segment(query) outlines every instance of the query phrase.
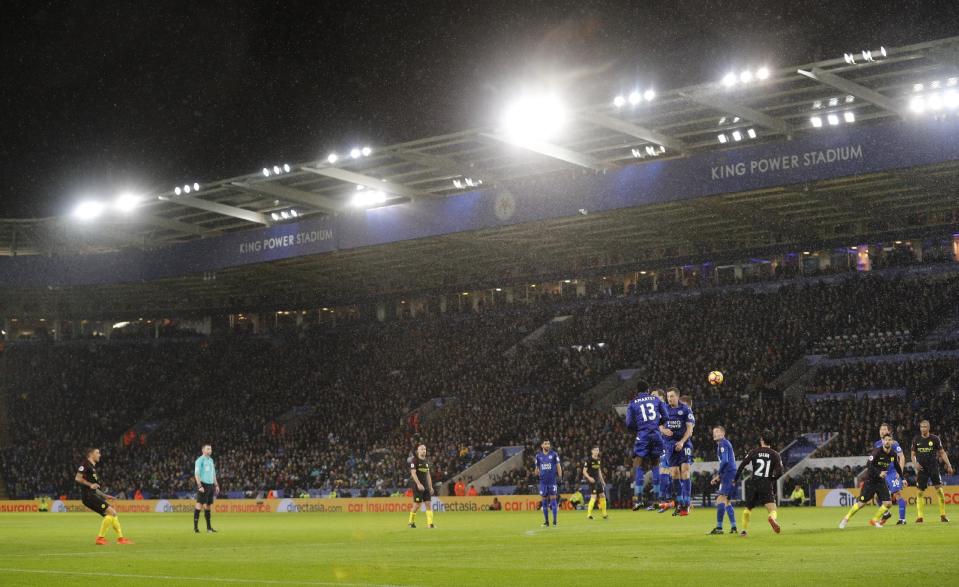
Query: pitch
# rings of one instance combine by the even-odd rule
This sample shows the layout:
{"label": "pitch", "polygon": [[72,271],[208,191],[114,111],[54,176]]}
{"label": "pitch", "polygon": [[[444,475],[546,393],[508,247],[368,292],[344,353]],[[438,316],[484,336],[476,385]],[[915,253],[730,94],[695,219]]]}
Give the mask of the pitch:
{"label": "pitch", "polygon": [[405,515],[371,514],[220,514],[216,519],[219,534],[193,534],[190,516],[143,514],[122,516],[125,532],[137,543],[132,546],[93,546],[98,517],[78,514],[17,515],[5,517],[0,538],[0,585],[185,585],[200,582],[230,585],[549,585],[620,585],[680,580],[685,584],[867,585],[950,584],[959,570],[959,527],[936,522],[875,530],[862,515],[846,531],[837,528],[843,509],[781,509],[782,535],[774,535],[757,509],[749,538],[705,535],[716,522],[712,509],[699,509],[683,520],[647,512],[611,511],[610,520],[586,520],[584,512],[560,512],[560,526],[543,530],[539,513],[437,513],[437,529],[408,529]]}

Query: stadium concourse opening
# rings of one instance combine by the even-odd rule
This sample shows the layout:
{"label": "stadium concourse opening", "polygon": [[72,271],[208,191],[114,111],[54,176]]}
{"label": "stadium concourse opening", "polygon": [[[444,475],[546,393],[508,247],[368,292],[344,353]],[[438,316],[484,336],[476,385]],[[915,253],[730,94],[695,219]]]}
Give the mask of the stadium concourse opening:
{"label": "stadium concourse opening", "polygon": [[[526,96],[503,116],[510,123],[386,146],[358,144],[311,161],[272,164],[244,177],[181,182],[168,191],[83,199],[69,217],[0,220],[0,499],[0,516],[35,516],[0,553],[0,578],[41,575],[165,582],[210,580],[274,584],[410,584],[523,582],[517,557],[577,548],[621,585],[639,569],[634,547],[652,539],[705,569],[729,558],[722,533],[757,539],[774,557],[792,561],[796,543],[810,550],[801,569],[769,570],[779,583],[853,577],[829,555],[838,548],[864,556],[895,543],[870,531],[843,542],[839,528],[899,526],[897,540],[921,544],[946,562],[955,559],[950,520],[959,490],[959,227],[959,108],[953,63],[959,38],[877,48],[792,67],[759,66],[684,89],[638,89],[574,111],[553,93]],[[45,546],[88,531],[90,549],[117,535],[125,564],[76,571],[89,554],[76,545],[53,554]],[[444,561],[452,543],[485,558],[468,563],[472,577]],[[96,539],[86,525],[90,509],[102,516]],[[902,561],[881,559],[879,570],[895,574]],[[414,564],[428,551],[440,571]],[[156,574],[185,562],[200,570]],[[871,517],[852,515],[876,501]]]}

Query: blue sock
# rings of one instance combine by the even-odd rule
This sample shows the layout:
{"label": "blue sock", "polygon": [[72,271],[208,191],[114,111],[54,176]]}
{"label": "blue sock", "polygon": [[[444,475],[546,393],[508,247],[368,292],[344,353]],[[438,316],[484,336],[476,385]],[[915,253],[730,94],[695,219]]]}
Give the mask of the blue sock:
{"label": "blue sock", "polygon": [[726,511],[725,504],[717,504],[716,508],[717,520],[717,526],[715,527],[722,529],[723,525],[723,521]]}
{"label": "blue sock", "polygon": [[672,479],[669,475],[660,475],[660,489],[661,499],[665,502],[669,496],[671,483]]}
{"label": "blue sock", "polygon": [[549,502],[548,498],[543,497],[541,505],[544,517],[544,521],[547,525],[549,522]]}
{"label": "blue sock", "polygon": [[726,512],[731,525],[731,527],[735,528],[737,526],[735,516],[735,512],[734,507],[729,503],[726,507]]}
{"label": "blue sock", "polygon": [[643,489],[644,483],[644,479],[645,471],[640,467],[636,467],[634,475],[634,494],[637,498],[641,497]]}
{"label": "blue sock", "polygon": [[903,497],[898,500],[899,514],[899,520],[906,520],[906,501]]}
{"label": "blue sock", "polygon": [[652,488],[655,502],[659,502],[660,500],[660,484],[656,483],[652,483]]}
{"label": "blue sock", "polygon": [[558,507],[558,501],[556,498],[552,498],[550,503],[550,507],[552,511],[553,517],[553,523],[555,526],[557,521]]}
{"label": "blue sock", "polygon": [[682,501],[685,506],[689,506],[690,502],[691,490],[691,480],[687,479],[681,480],[681,485]]}
{"label": "blue sock", "polygon": [[679,503],[681,500],[681,481],[677,478],[672,478],[672,492],[673,500]]}

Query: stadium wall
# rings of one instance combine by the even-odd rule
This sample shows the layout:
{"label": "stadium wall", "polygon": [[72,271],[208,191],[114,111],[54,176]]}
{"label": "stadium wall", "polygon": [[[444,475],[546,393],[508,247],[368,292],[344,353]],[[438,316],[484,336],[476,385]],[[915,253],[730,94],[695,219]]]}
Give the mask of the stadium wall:
{"label": "stadium wall", "polygon": [[435,236],[575,216],[582,210],[597,212],[843,177],[959,160],[959,120],[911,121],[870,126],[847,126],[806,134],[799,138],[634,165],[600,174],[503,182],[494,189],[473,191],[444,198],[424,198],[405,204],[351,212],[334,216],[246,231],[149,250],[131,250],[93,255],[0,257],[0,285],[14,288],[69,286],[145,281],[218,270],[225,268]]}

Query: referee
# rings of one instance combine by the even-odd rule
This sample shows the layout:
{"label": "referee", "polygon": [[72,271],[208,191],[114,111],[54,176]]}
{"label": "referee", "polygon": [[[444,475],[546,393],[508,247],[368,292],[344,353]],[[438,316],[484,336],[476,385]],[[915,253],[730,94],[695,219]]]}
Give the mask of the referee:
{"label": "referee", "polygon": [[214,462],[211,457],[212,451],[211,445],[207,444],[202,446],[202,454],[195,460],[195,480],[197,484],[197,494],[194,515],[194,533],[199,533],[199,521],[200,511],[203,510],[208,534],[217,532],[211,525],[211,513],[210,508],[214,501],[215,496],[219,493],[219,487],[216,478],[216,472]]}

